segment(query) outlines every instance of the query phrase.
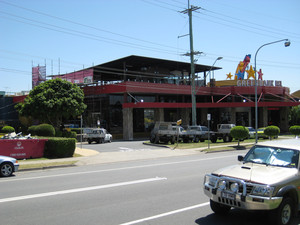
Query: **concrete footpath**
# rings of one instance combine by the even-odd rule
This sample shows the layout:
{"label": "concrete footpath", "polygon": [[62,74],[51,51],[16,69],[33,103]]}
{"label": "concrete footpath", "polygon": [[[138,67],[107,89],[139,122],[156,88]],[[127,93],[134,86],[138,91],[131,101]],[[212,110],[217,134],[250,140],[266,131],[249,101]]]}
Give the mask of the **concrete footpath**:
{"label": "concrete footpath", "polygon": [[[87,165],[91,164],[110,163],[139,160],[154,159],[159,158],[190,155],[197,154],[213,153],[215,148],[222,149],[216,152],[223,151],[222,148],[228,148],[224,151],[230,151],[237,150],[237,142],[233,143],[229,143],[220,145],[211,145],[210,148],[213,151],[205,152],[208,148],[206,147],[190,149],[172,149],[165,146],[161,146],[157,145],[157,149],[153,150],[144,150],[112,152],[100,152],[88,149],[81,149],[78,142],[75,152],[80,157],[74,157],[57,159],[37,160],[18,160],[20,165],[19,171],[31,169],[44,169],[56,167],[75,166]],[[241,148],[242,147],[247,145],[248,147],[252,146],[256,142],[252,141],[254,142],[240,143]],[[291,136],[287,137],[283,136],[279,136],[278,139],[295,138]]]}
{"label": "concrete footpath", "polygon": [[201,151],[193,149],[183,150],[174,150],[167,148],[159,148],[156,150],[135,151],[115,152],[100,152],[92,150],[86,149],[82,149],[77,147],[75,151],[76,154],[80,155],[79,157],[61,158],[57,159],[37,160],[18,160],[20,167],[20,172],[23,166],[29,167],[31,165],[35,168],[37,164],[42,169],[48,167],[46,166],[53,167],[71,165],[75,165],[75,166],[95,164],[120,162],[127,161],[149,159],[177,156],[181,156],[193,154],[199,154]]}
{"label": "concrete footpath", "polygon": [[[126,161],[141,160],[161,158],[167,157],[182,156],[197,154],[206,154],[201,150],[206,150],[207,147],[191,149],[173,149],[165,147],[159,146],[154,150],[144,150],[112,152],[100,152],[88,149],[82,149],[79,147],[76,148],[75,153],[80,157],[75,157],[55,159],[39,160],[18,160],[20,167],[19,171],[31,169],[44,169],[56,167],[76,166],[96,164],[122,162]],[[217,148],[224,147],[233,146],[232,142],[231,144],[216,146]],[[214,147],[211,147],[212,150]],[[246,144],[249,145],[249,143]]]}

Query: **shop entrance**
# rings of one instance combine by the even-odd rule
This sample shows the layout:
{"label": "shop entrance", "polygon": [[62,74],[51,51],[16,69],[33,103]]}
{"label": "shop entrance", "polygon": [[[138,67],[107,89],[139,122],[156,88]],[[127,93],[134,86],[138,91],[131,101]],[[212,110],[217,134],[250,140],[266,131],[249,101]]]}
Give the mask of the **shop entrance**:
{"label": "shop entrance", "polygon": [[280,111],[280,109],[278,108],[268,108],[268,126],[274,125],[277,126],[279,125]]}
{"label": "shop entrance", "polygon": [[247,126],[245,127],[249,126],[249,113],[247,112],[237,112],[236,115],[236,125],[241,126]]}

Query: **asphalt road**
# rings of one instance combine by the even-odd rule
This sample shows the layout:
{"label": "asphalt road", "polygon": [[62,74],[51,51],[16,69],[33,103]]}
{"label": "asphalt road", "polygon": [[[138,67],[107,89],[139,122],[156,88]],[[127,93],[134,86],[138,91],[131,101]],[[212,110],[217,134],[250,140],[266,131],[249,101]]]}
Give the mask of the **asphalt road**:
{"label": "asphalt road", "polygon": [[[154,150],[158,148],[156,146],[146,145],[143,144],[144,141],[114,141],[110,143],[105,143],[97,144],[94,142],[91,144],[86,143],[88,142],[83,142],[82,147],[82,148],[94,150],[101,152],[113,152],[120,151],[124,152],[129,151],[141,151]],[[81,147],[81,144],[78,144],[79,147]]]}
{"label": "asphalt road", "polygon": [[[1,224],[12,224],[33,225],[38,224],[49,225],[60,224],[69,225],[90,224],[105,225],[128,224],[159,224],[186,225],[190,224],[209,225],[263,225],[267,223],[264,213],[247,213],[234,209],[227,217],[219,217],[213,214],[209,206],[207,197],[203,194],[202,187],[204,174],[224,166],[236,163],[238,154],[245,154],[245,151],[226,152],[207,154],[201,153],[196,155],[117,163],[103,164],[38,171],[17,172],[15,177],[0,178],[0,204]],[[294,223],[299,225],[299,219]]]}

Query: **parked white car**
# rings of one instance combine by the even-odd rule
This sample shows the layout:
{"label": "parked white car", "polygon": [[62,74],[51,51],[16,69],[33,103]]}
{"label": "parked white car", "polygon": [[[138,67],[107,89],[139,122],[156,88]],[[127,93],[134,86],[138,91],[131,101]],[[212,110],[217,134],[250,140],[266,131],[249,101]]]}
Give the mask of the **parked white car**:
{"label": "parked white car", "polygon": [[100,128],[85,128],[85,131],[86,133],[84,137],[88,142],[90,145],[93,142],[99,143],[110,142],[112,141],[112,136],[106,129]]}

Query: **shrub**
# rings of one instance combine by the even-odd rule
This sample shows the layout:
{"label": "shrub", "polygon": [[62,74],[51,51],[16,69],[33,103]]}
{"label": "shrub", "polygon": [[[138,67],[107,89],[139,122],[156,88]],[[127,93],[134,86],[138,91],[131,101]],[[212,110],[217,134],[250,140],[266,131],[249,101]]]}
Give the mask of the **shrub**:
{"label": "shrub", "polygon": [[55,130],[53,126],[49,124],[42,124],[38,125],[35,129],[36,135],[40,136],[51,137],[55,137]]}
{"label": "shrub", "polygon": [[71,138],[76,138],[77,135],[76,132],[71,131],[63,130],[62,135],[62,137]]}
{"label": "shrub", "polygon": [[2,128],[2,132],[6,134],[8,133],[12,133],[16,131],[15,130],[13,127],[9,126],[5,126]]}
{"label": "shrub", "polygon": [[269,126],[265,128],[264,133],[266,135],[270,137],[270,139],[271,139],[279,135],[280,131],[280,128],[276,126]]}
{"label": "shrub", "polygon": [[81,134],[81,128],[71,128],[71,131],[76,132],[76,134]]}
{"label": "shrub", "polygon": [[75,151],[76,145],[76,139],[72,138],[66,138],[50,137],[52,138],[48,138],[48,140],[45,145],[44,154],[45,157],[50,158],[57,158],[72,157]]}
{"label": "shrub", "polygon": [[230,131],[230,135],[237,140],[238,140],[238,144],[239,146],[240,140],[242,140],[248,138],[249,134],[249,132],[248,128],[247,128],[243,126],[237,126],[233,127]]}
{"label": "shrub", "polygon": [[55,132],[55,137],[62,137],[63,133],[60,129],[56,129]]}
{"label": "shrub", "polygon": [[289,129],[290,133],[296,136],[300,135],[300,126],[298,125],[293,125],[295,126],[291,126]]}
{"label": "shrub", "polygon": [[29,127],[27,131],[27,133],[33,135],[31,136],[37,135],[36,132],[36,127],[38,126],[35,125],[33,125]]}

